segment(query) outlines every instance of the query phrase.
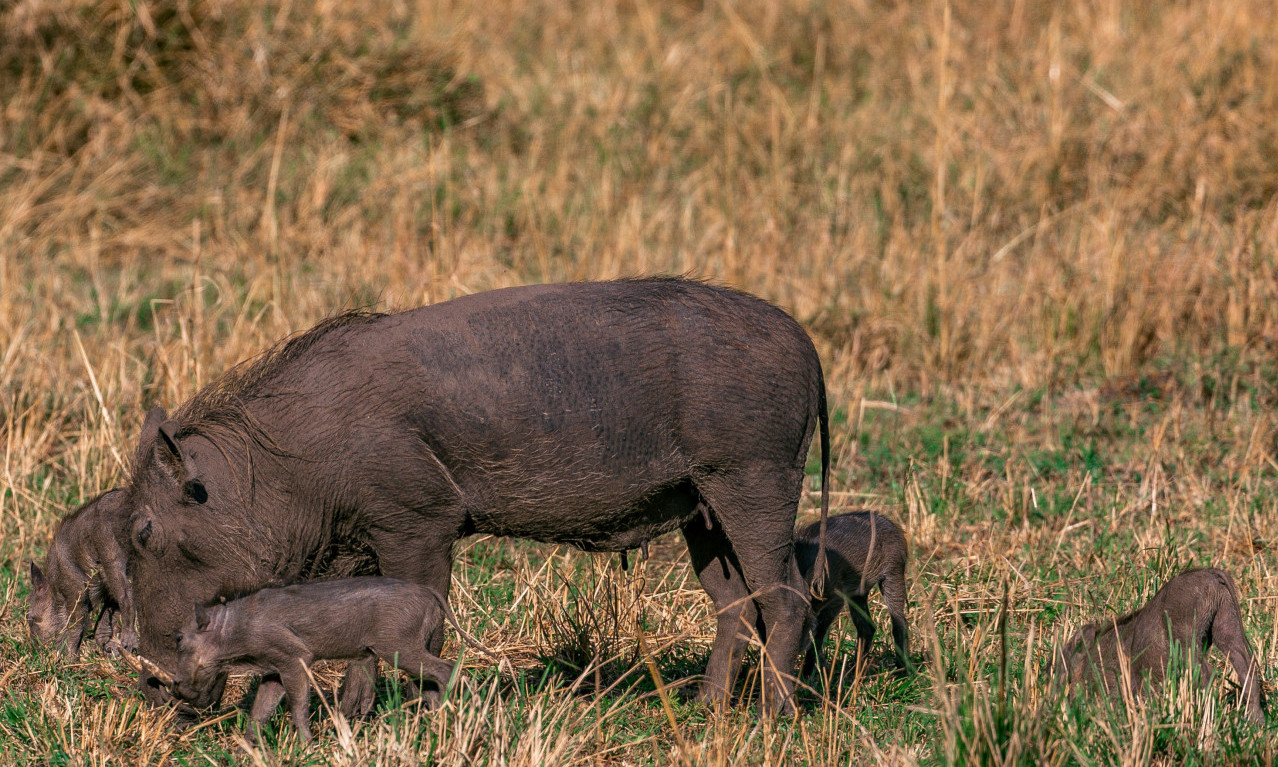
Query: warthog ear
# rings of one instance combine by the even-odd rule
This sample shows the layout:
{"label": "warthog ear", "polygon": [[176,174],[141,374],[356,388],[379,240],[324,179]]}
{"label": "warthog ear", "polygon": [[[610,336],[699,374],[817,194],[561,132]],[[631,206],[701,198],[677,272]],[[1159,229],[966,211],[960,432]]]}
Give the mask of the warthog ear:
{"label": "warthog ear", "polygon": [[180,477],[187,471],[186,461],[177,439],[179,424],[176,420],[169,419],[160,423],[157,428],[157,439],[155,447],[158,456]]}
{"label": "warthog ear", "polygon": [[139,433],[139,437],[135,459],[135,464],[140,464],[147,454],[153,451],[158,437],[160,424],[167,419],[167,413],[163,407],[157,406],[149,410]]}
{"label": "warthog ear", "polygon": [[177,437],[179,426],[177,421],[169,419],[158,424],[158,439],[156,449],[162,460],[171,470],[174,476],[181,484],[183,493],[190,499],[200,504],[206,503],[208,497],[207,490],[197,475],[197,465],[190,455],[182,450]]}
{"label": "warthog ear", "polygon": [[194,602],[194,614],[197,628],[201,631],[207,630],[210,622],[210,617],[204,605],[196,599]]}

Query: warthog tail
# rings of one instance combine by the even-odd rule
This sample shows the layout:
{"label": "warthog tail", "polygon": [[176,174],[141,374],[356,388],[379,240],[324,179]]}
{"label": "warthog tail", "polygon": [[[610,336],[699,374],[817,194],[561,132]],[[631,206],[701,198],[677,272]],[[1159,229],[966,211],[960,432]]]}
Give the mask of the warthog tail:
{"label": "warthog tail", "polygon": [[814,564],[810,590],[811,595],[819,599],[823,598],[827,571],[826,535],[829,507],[830,444],[826,389],[823,374],[818,365],[818,410],[821,457],[821,511],[817,555]]}
{"label": "warthog tail", "polygon": [[424,587],[439,603],[445,617],[459,635],[464,644],[495,661],[500,659],[485,647],[481,642],[462,628],[450,607],[446,598],[436,589],[429,587]]}

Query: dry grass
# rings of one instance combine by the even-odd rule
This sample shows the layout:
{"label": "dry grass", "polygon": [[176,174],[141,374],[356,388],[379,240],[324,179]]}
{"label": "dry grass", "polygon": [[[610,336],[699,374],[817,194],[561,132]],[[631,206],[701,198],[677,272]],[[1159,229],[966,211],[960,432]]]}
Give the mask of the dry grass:
{"label": "dry grass", "polygon": [[[882,3],[803,0],[624,0],[579,4],[526,0],[335,3],[318,0],[0,0],[0,423],[5,437],[0,499],[0,758],[14,762],[302,761],[547,763],[730,762],[1170,763],[1270,760],[1269,747],[1229,712],[1229,695],[1197,696],[1186,686],[1141,704],[1081,707],[1055,698],[1043,675],[1052,645],[1080,621],[1137,604],[1180,567],[1211,562],[1231,568],[1246,596],[1247,626],[1270,676],[1278,653],[1278,624],[1271,619],[1278,518],[1273,409],[1278,392],[1278,27],[1269,1],[1128,4],[1110,0]],[[237,745],[233,720],[178,734],[136,702],[123,669],[95,657],[71,669],[23,644],[24,558],[43,550],[59,513],[121,479],[145,409],[179,402],[238,359],[345,306],[401,308],[516,283],[689,271],[773,298],[807,325],[819,345],[834,406],[837,505],[872,505],[903,520],[914,544],[912,611],[922,672],[913,682],[847,678],[796,722],[761,726],[749,711],[718,718],[674,696],[681,737],[673,737],[633,632],[639,615],[665,683],[675,684],[703,663],[712,621],[677,541],[660,541],[637,582],[601,559],[514,542],[478,541],[460,556],[454,602],[465,624],[507,659],[500,670],[477,660],[442,713],[384,704],[370,723],[324,728],[320,749],[305,756],[284,735],[276,750],[251,756]]]}

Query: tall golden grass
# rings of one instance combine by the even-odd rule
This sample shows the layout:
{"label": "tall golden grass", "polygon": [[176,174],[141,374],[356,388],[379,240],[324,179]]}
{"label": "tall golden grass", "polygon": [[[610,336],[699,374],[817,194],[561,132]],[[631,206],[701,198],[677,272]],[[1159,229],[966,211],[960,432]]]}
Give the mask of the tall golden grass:
{"label": "tall golden grass", "polygon": [[[926,419],[901,402],[944,394],[965,429],[1021,438],[1001,477],[973,457],[958,465],[920,460],[891,492],[838,484],[834,490],[900,512],[923,559],[917,575],[924,592],[941,588],[929,621],[962,635],[962,604],[995,611],[1001,577],[1024,583],[1024,599],[1060,584],[1018,575],[1030,562],[1052,563],[1067,581],[1091,568],[1086,536],[1132,524],[1142,546],[1191,559],[1219,551],[1248,567],[1275,509],[1248,501],[1271,476],[1278,296],[1278,16],[1267,0],[1126,3],[1119,0],[845,0],[604,0],[600,2],[391,0],[346,4],[323,0],[0,0],[0,422],[5,434],[0,559],[9,571],[45,545],[58,513],[123,478],[142,413],[153,404],[175,405],[229,365],[343,307],[402,308],[505,285],[665,272],[696,274],[761,294],[791,311],[817,339],[832,400],[848,421],[835,429],[842,484],[855,477],[861,438]],[[1132,387],[1175,392],[1176,403],[1106,500],[1078,466],[1052,481],[1077,498],[1068,518],[1030,525],[1044,478],[1024,457],[1063,423],[1096,423]],[[932,709],[950,726],[975,716],[977,734],[946,728],[944,747],[872,738],[861,752],[822,730],[862,733],[844,711],[805,725],[801,753],[814,762],[869,755],[886,762],[961,755],[992,719],[958,712],[969,689],[938,678]],[[518,560],[528,606],[491,637],[516,657],[560,629],[551,615],[560,587],[536,580],[543,564]],[[748,721],[724,720],[699,759],[732,762],[739,750],[780,761],[796,747],[774,731],[752,741]],[[549,723],[541,740],[503,752],[513,761],[581,760],[607,747],[570,739]],[[49,696],[49,711],[108,740],[140,713],[95,702],[82,720]],[[382,722],[340,759],[410,761],[393,723]],[[919,482],[955,483],[988,516],[939,517]],[[682,571],[676,608],[652,598],[645,609],[699,616],[694,643],[708,639],[707,606]],[[1144,764],[1157,732],[1115,734],[1120,761]],[[540,722],[584,721],[584,709],[555,692],[544,699]],[[1231,528],[1223,533],[1201,525],[1192,512],[1213,496],[1224,497]],[[22,636],[13,580],[0,615],[6,636]],[[476,691],[493,714],[466,737],[510,714],[500,694]],[[1178,440],[1183,423],[1214,435],[1198,454]],[[1236,575],[1246,590],[1273,587],[1265,569]],[[1160,492],[1190,499],[1145,521]],[[944,593],[943,584],[965,567],[971,591]],[[446,738],[457,711],[433,720],[437,738]],[[1140,579],[1121,584],[1130,597],[1153,593]],[[976,623],[982,653],[994,622]],[[672,616],[666,639],[692,629]],[[1191,720],[1212,703],[1185,703]],[[994,511],[1024,524],[995,526]]]}
{"label": "tall golden grass", "polygon": [[838,382],[887,371],[900,383],[1011,377],[1029,387],[1072,380],[1081,373],[1125,374],[1163,353],[1267,355],[1278,340],[1276,305],[1278,55],[1268,2],[1131,5],[1119,2],[705,3],[398,3],[79,2],[9,2],[3,16],[4,166],[0,201],[7,336],[28,324],[202,290],[241,305],[270,303],[259,332],[194,346],[216,367],[349,302],[408,306],[508,283],[686,271],[729,282],[777,300],[813,327]]}

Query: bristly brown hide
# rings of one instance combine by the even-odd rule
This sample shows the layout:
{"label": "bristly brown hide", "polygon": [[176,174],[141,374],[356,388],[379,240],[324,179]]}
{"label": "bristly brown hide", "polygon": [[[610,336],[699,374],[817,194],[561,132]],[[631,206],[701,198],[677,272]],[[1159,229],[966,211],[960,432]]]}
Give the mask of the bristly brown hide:
{"label": "bristly brown hide", "polygon": [[[793,530],[810,444],[821,435],[823,474],[828,478],[828,424],[820,359],[804,330],[782,310],[748,294],[691,280],[668,278],[528,286],[481,293],[398,314],[350,313],[334,318],[236,367],[179,407],[173,419],[149,415],[129,487],[133,555],[130,559],[146,655],[163,666],[173,658],[172,636],[194,600],[205,603],[310,578],[341,550],[370,551],[372,563],[359,554],[343,563],[447,591],[454,543],[466,534],[485,533],[567,544],[591,551],[625,551],[666,532],[682,529],[699,579],[722,611],[702,693],[711,702],[726,702],[741,659],[736,627],[742,620],[765,627],[771,662],[763,703],[771,711],[793,710],[793,666],[809,614],[804,583],[793,566]],[[372,690],[355,681],[342,707],[347,714],[368,710]],[[822,510],[828,508],[828,481],[822,484]],[[440,650],[441,634],[431,637],[431,652]]]}

